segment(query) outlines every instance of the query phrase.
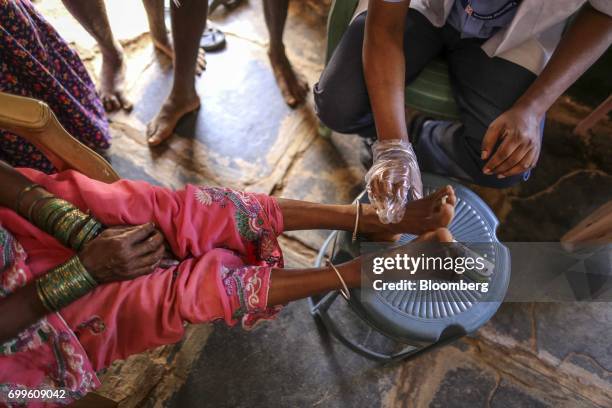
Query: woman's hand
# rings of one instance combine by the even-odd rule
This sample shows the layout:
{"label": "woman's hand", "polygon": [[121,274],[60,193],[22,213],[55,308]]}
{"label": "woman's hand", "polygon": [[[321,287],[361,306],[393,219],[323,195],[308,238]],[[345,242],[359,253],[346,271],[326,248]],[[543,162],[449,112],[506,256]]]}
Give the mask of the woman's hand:
{"label": "woman's hand", "polygon": [[[483,174],[496,174],[499,179],[523,173],[536,165],[539,157],[541,146],[540,127],[542,118],[526,109],[514,107],[498,117],[489,127],[482,143],[482,160],[490,158],[483,168]],[[494,148],[499,142],[499,146],[493,154]]]}
{"label": "woman's hand", "polygon": [[128,280],[153,272],[160,264],[166,252],[165,239],[162,234],[158,231],[153,223],[129,227],[116,227],[108,228],[92,241],[85,245],[84,249],[78,254],[83,265],[95,280],[100,283]]}

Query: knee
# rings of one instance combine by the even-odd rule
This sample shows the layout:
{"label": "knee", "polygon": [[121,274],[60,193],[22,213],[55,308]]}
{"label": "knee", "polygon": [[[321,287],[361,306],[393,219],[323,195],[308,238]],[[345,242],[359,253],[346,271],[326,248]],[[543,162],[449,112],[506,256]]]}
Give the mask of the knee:
{"label": "knee", "polygon": [[319,82],[313,87],[315,110],[320,120],[328,127],[340,133],[352,133],[369,121],[369,100],[363,75],[362,60],[363,35],[365,27],[365,14],[361,14],[350,24],[324,70],[321,75]]}
{"label": "knee", "polygon": [[358,120],[357,112],[356,108],[336,86],[334,90],[327,90],[318,83],[313,90],[315,105],[315,110],[318,117],[323,124],[334,131],[341,133],[352,133]]}

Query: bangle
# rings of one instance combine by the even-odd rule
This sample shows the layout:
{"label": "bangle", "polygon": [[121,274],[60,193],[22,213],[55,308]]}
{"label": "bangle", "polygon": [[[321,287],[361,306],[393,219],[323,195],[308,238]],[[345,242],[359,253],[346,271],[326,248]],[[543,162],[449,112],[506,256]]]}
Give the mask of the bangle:
{"label": "bangle", "polygon": [[79,232],[75,234],[74,238],[71,240],[70,245],[74,250],[80,251],[84,244],[90,240],[88,238],[91,232],[96,229],[99,224],[93,217],[89,216],[82,227],[80,228]]}
{"label": "bangle", "polygon": [[57,225],[54,229],[54,236],[61,242],[66,246],[70,246],[70,239],[79,226],[83,226],[88,216],[79,210],[74,208],[62,217],[57,223]]}
{"label": "bangle", "polygon": [[342,276],[337,268],[331,261],[327,260],[327,265],[329,266],[333,269],[341,283],[342,287],[340,288],[340,292],[341,294],[347,301],[350,300],[350,293],[347,285]]}
{"label": "bangle", "polygon": [[361,203],[358,199],[355,203],[356,205],[356,217],[354,229],[352,237],[352,243],[355,243],[357,240],[358,231],[360,215],[361,207]]}
{"label": "bangle", "polygon": [[33,222],[40,228],[44,230],[49,233],[51,233],[47,225],[49,218],[54,212],[61,209],[65,209],[70,207],[70,204],[66,201],[59,199],[55,198],[49,200],[35,213],[33,213]]}
{"label": "bangle", "polygon": [[27,218],[31,223],[32,221],[32,214],[34,209],[39,202],[52,199],[55,198],[51,195],[47,196],[45,196],[37,198],[30,206],[27,212]]}
{"label": "bangle", "polygon": [[40,228],[57,239],[65,246],[70,247],[78,251],[88,242],[101,233],[103,226],[99,222],[89,215],[83,212],[67,201],[54,197],[45,197],[46,201],[40,206],[32,205],[29,211],[33,222]]}
{"label": "bangle", "polygon": [[22,189],[18,194],[15,205],[15,208],[16,212],[20,213],[20,211],[21,203],[25,195],[26,194],[36,188],[41,187],[40,185],[36,184],[31,184]]}
{"label": "bangle", "polygon": [[78,256],[74,256],[65,263],[55,268],[40,278],[36,282],[36,287],[37,293],[43,305],[48,311],[53,312],[57,311],[61,309],[93,290],[98,284],[92,276],[88,272],[82,264]]}

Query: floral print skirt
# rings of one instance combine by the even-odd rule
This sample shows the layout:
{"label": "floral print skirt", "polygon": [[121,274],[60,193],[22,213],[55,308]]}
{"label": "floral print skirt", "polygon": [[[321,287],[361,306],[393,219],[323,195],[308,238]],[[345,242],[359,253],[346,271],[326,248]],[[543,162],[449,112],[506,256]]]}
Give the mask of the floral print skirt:
{"label": "floral print skirt", "polygon": [[[75,51],[71,49],[50,24],[39,14],[28,0],[0,0],[0,92],[30,97],[46,102],[54,112],[66,130],[86,145],[96,151],[101,152],[110,147],[110,136],[107,122],[102,104],[96,92],[95,87],[84,66]],[[16,135],[0,130],[0,158],[14,166],[35,168],[51,174],[55,169],[49,160],[33,145]]]}

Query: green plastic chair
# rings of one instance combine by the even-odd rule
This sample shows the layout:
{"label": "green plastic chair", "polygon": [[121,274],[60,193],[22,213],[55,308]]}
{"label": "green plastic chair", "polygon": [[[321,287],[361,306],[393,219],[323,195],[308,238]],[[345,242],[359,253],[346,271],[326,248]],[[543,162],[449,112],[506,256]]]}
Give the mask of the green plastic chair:
{"label": "green plastic chair", "polygon": [[[411,84],[405,89],[406,105],[423,113],[438,118],[455,120],[459,119],[458,108],[452,92],[448,71],[448,66],[445,60],[439,57],[431,61]],[[326,55],[326,62],[330,59],[351,21],[360,0],[334,0],[328,18],[328,39]]]}

